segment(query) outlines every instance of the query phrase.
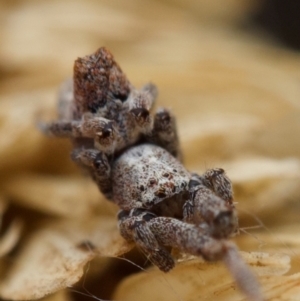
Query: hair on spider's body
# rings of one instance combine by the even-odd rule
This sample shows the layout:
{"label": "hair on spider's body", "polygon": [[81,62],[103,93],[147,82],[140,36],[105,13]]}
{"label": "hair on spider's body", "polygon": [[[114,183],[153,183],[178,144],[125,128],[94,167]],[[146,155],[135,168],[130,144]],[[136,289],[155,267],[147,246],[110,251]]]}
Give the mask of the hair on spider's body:
{"label": "hair on spider's body", "polygon": [[46,134],[72,139],[74,147],[71,156],[74,161],[88,172],[106,197],[119,206],[121,210],[118,215],[120,233],[126,240],[134,242],[159,269],[166,272],[174,267],[175,262],[169,250],[170,247],[210,260],[223,260],[243,292],[252,300],[263,300],[258,282],[240,256],[234,244],[227,239],[238,230],[238,220],[233,200],[232,185],[224,170],[220,168],[209,169],[203,175],[193,174],[186,170],[182,163],[175,119],[169,110],[161,108],[152,117],[151,110],[157,96],[157,88],[150,83],[137,90],[128,80],[107,49],[101,48],[93,54],[79,59],[75,61],[73,82],[65,83],[59,98],[59,120],[40,126]]}

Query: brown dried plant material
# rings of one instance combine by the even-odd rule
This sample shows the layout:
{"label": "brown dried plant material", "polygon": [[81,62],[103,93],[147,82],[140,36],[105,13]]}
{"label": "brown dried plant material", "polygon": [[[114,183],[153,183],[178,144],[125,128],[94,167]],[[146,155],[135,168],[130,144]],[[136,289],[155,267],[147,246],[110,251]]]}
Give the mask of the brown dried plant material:
{"label": "brown dried plant material", "polygon": [[265,277],[261,278],[262,284],[263,284],[265,288],[265,292],[267,299],[271,301],[276,300],[280,301],[291,300],[299,300],[300,296],[300,273],[299,273],[287,276],[283,276],[272,278],[274,277]]}
{"label": "brown dried plant material", "polygon": [[[271,228],[265,227],[259,231],[256,231],[250,235],[241,235],[237,237],[238,246],[239,244],[245,250],[259,250],[263,252],[268,252],[272,253],[275,249],[279,253],[288,255],[291,259],[291,269],[289,272],[290,274],[299,272],[300,268],[300,239],[299,237],[300,225],[291,223],[286,226],[276,227]],[[286,220],[289,221],[289,215]]]}
{"label": "brown dried plant material", "polygon": [[289,271],[290,267],[290,257],[282,253],[273,253],[275,254],[260,252],[253,252],[249,253],[243,252],[243,256],[245,260],[249,265],[254,267],[257,275],[262,276],[276,276],[285,274]]}
{"label": "brown dried plant material", "polygon": [[[144,301],[151,300],[157,300],[157,301],[182,299],[186,301],[205,300],[229,300],[246,300],[244,296],[238,291],[235,284],[222,264],[218,263],[209,263],[205,262],[200,259],[194,259],[179,263],[176,268],[167,274],[163,274],[155,268],[151,268],[145,272],[130,277],[122,282],[115,293],[114,298],[118,300],[131,301],[140,300],[142,295]],[[276,254],[272,256],[264,253],[251,253],[243,255],[245,259],[258,275],[263,287],[265,297],[269,300],[290,300],[292,296],[296,301],[300,296],[300,274],[296,274],[292,276],[282,276],[289,268],[289,258],[285,255]],[[280,296],[284,292],[285,296],[281,299]]]}
{"label": "brown dried plant material", "polygon": [[84,272],[83,268],[85,264],[98,255],[111,257],[120,255],[130,250],[131,246],[121,239],[116,224],[114,220],[106,218],[97,218],[80,222],[62,222],[58,224],[51,224],[34,234],[26,244],[14,263],[12,268],[0,287],[0,296],[5,299],[16,300],[29,300],[41,298],[64,288],[72,286],[80,279]]}
{"label": "brown dried plant material", "polygon": [[116,214],[116,206],[110,203],[100,194],[98,189],[96,186],[90,179],[82,177],[66,176],[54,176],[38,174],[23,173],[7,179],[3,184],[2,189],[8,197],[18,204],[49,214],[53,214],[70,218],[75,217],[80,217],[85,218],[89,216],[96,210],[100,211],[103,214]]}

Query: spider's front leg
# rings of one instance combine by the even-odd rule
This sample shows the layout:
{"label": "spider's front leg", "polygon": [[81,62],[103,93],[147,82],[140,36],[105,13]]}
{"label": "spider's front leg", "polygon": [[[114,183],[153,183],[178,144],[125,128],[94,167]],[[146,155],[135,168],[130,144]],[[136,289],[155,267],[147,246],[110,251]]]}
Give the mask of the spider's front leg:
{"label": "spider's front leg", "polygon": [[101,192],[109,199],[111,199],[112,195],[111,167],[108,160],[106,155],[102,152],[100,152],[94,149],[75,149],[71,155],[72,160],[76,162],[79,166],[88,171],[91,176],[98,186]]}
{"label": "spider's front leg", "polygon": [[121,210],[118,215],[120,234],[128,241],[134,241],[137,246],[142,250],[150,261],[157,266],[163,271],[166,272],[170,270],[174,267],[175,263],[172,257],[168,251],[158,241],[150,227],[149,221],[156,218],[157,216],[150,212],[143,209],[136,208],[129,211]]}
{"label": "spider's front leg", "polygon": [[194,174],[191,179],[189,184],[190,198],[185,204],[183,210],[184,219],[185,221],[197,224],[205,222],[207,225],[211,235],[218,238],[225,238],[236,232],[238,227],[238,221],[234,206],[232,202],[232,187],[230,182],[223,169],[211,169],[201,176]]}
{"label": "spider's front leg", "polygon": [[106,153],[111,153],[116,149],[116,144],[120,144],[121,137],[116,126],[114,121],[101,117],[94,116],[91,114],[85,114],[81,120],[70,121],[60,120],[47,124],[41,124],[40,127],[47,135],[60,137],[75,138],[90,138],[94,140],[95,146],[98,150],[104,151]]}

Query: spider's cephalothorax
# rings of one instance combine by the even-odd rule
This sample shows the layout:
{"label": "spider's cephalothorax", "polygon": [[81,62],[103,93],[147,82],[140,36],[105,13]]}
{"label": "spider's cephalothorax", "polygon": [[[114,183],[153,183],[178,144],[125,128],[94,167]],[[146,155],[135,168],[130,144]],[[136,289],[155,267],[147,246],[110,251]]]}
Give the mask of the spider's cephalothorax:
{"label": "spider's cephalothorax", "polygon": [[192,174],[182,165],[175,120],[169,110],[161,108],[152,117],[150,112],[157,95],[157,88],[152,84],[147,84],[138,90],[131,85],[109,51],[102,47],[93,54],[75,61],[73,82],[69,81],[64,84],[59,99],[59,119],[51,123],[41,125],[42,130],[50,135],[72,138],[74,149],[71,156],[74,161],[89,172],[101,191],[109,199],[117,204],[121,210],[118,215],[120,233],[126,240],[133,241],[145,253],[149,260],[166,273],[176,264],[170,252],[170,247],[195,255],[200,256],[207,260],[223,260],[241,288],[251,300],[262,300],[259,286],[255,278],[241,258],[235,245],[227,239],[237,231],[238,223],[233,200],[231,183],[223,169],[217,168],[208,170],[202,175]]}

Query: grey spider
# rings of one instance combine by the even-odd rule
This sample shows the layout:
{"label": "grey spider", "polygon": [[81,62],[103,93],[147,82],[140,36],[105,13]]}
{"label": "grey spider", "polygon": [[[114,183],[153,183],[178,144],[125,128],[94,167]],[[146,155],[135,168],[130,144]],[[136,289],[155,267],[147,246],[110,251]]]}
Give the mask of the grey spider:
{"label": "grey spider", "polygon": [[73,160],[90,174],[104,195],[119,206],[121,210],[118,215],[120,233],[128,241],[133,241],[146,255],[148,259],[164,272],[168,272],[176,264],[169,250],[173,248],[193,255],[200,256],[209,261],[223,260],[243,292],[252,300],[263,300],[258,282],[240,256],[236,246],[227,239],[238,230],[238,219],[233,201],[232,184],[222,168],[210,169],[202,175],[193,174],[186,170],[181,161],[181,155],[174,116],[166,109],[158,109],[153,118],[150,113],[157,95],[157,88],[151,82],[138,90],[132,86],[110,53],[106,48],[100,48],[94,54],[76,59],[74,67],[74,78],[63,85],[59,99],[59,120],[46,124],[40,124],[41,128],[46,134],[61,137],[67,137],[73,140],[74,149],[71,155]]}

